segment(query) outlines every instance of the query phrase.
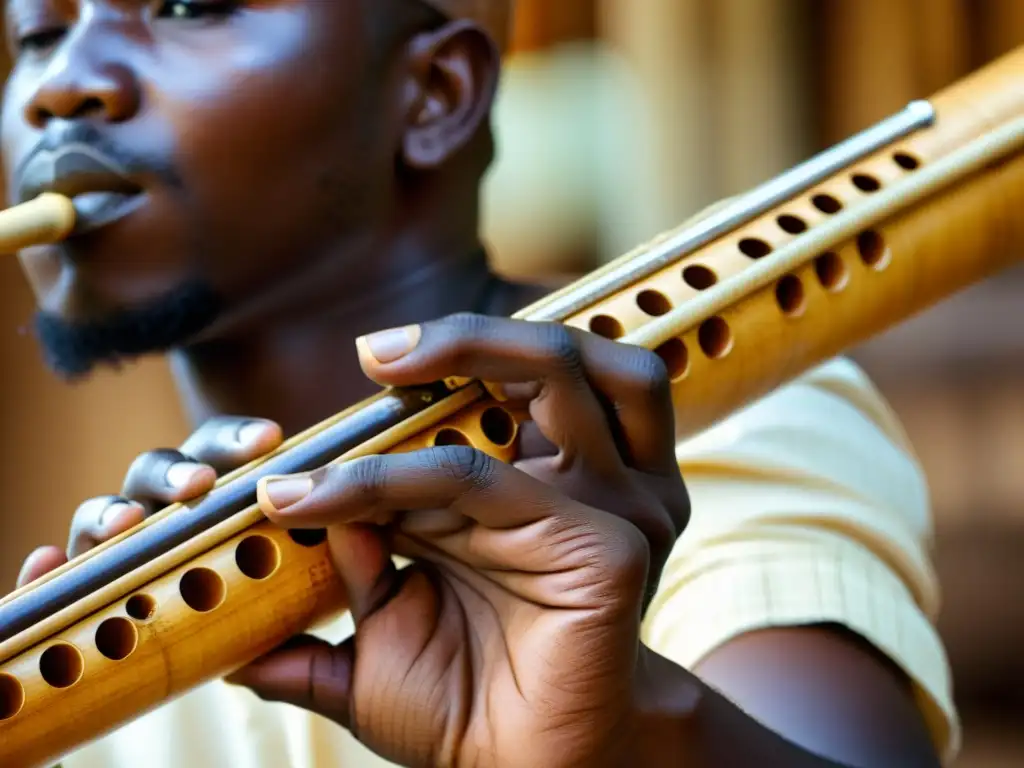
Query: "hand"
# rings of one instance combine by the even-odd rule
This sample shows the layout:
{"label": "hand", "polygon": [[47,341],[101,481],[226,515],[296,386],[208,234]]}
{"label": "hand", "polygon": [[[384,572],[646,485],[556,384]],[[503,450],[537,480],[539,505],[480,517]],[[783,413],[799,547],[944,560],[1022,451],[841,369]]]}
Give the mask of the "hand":
{"label": "hand", "polygon": [[[641,615],[671,549],[689,519],[688,496],[675,459],[672,408],[664,365],[653,353],[560,326],[460,315],[359,342],[363,372],[380,384],[411,385],[461,375],[499,384],[511,401],[528,401],[531,416],[520,436],[521,460],[511,467],[468,447],[448,446],[407,453],[362,458],[306,474],[260,480],[258,496],[263,511],[276,523],[292,528],[327,528],[330,553],[347,589],[357,632],[337,647],[309,637],[298,638],[229,678],[266,699],[291,703],[337,721],[383,758],[408,766],[461,765],[548,768],[629,764],[629,743],[650,653],[640,642]],[[413,560],[407,568],[395,569],[393,554]]]}
{"label": "hand", "polygon": [[161,449],[141,454],[132,464],[125,478],[120,494],[96,497],[80,504],[73,517],[67,547],[45,546],[34,551],[23,564],[18,580],[19,588],[99,544],[132,528],[161,507],[201,496],[212,489],[219,475],[229,472],[277,448],[284,438],[278,425],[265,420],[240,417],[218,417],[208,421],[192,434],[179,449]]}

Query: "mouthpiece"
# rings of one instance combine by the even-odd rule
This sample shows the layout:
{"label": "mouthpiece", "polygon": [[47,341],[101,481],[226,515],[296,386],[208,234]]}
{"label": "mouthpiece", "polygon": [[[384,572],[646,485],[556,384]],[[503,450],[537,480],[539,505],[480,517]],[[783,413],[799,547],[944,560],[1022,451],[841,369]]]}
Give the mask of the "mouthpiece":
{"label": "mouthpiece", "polygon": [[70,235],[75,225],[77,215],[73,203],[69,198],[55,193],[47,192],[32,200],[0,212],[0,253],[11,254],[29,246],[47,244],[61,241]]}

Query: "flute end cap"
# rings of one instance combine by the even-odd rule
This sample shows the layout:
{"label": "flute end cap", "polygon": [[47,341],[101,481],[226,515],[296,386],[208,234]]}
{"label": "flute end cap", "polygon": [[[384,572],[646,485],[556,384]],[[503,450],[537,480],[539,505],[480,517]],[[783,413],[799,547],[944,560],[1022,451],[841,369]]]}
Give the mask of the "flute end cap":
{"label": "flute end cap", "polygon": [[77,212],[71,199],[63,195],[52,192],[44,192],[36,200],[45,205],[47,209],[53,212],[54,229],[62,233],[61,238],[71,233],[76,223],[77,217]]}
{"label": "flute end cap", "polygon": [[58,193],[46,192],[31,200],[0,212],[0,252],[14,254],[27,247],[58,242],[70,236],[77,223],[77,212],[71,199]]}
{"label": "flute end cap", "polygon": [[936,114],[936,110],[931,101],[924,99],[917,99],[908,103],[907,110],[911,117],[918,120],[929,122],[934,121]]}

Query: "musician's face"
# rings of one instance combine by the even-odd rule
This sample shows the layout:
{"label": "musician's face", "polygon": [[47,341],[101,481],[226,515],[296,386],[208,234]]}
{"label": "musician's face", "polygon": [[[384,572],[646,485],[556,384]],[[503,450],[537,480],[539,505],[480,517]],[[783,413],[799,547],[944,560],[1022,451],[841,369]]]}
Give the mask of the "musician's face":
{"label": "musician's face", "polygon": [[406,74],[401,65],[402,40],[387,41],[379,16],[386,0],[147,0],[8,0],[7,32],[15,61],[2,106],[2,139],[10,203],[54,184],[66,193],[88,191],[76,199],[88,231],[58,246],[31,248],[22,260],[45,317],[41,332],[55,365],[66,374],[82,373],[103,357],[144,353],[175,345],[208,327],[215,318],[245,309],[245,301],[266,300],[296,275],[312,273],[327,251],[373,227],[387,216],[394,194],[396,153],[403,147]]}

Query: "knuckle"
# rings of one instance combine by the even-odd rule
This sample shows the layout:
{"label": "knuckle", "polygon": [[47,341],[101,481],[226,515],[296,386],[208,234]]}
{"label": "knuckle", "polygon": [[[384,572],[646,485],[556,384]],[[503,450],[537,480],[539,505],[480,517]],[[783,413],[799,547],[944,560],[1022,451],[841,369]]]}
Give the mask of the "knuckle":
{"label": "knuckle", "polygon": [[668,507],[669,518],[672,526],[671,537],[674,547],[674,542],[683,534],[688,527],[691,519],[692,511],[691,503],[688,494],[684,493],[681,499],[671,501]]}
{"label": "knuckle", "polygon": [[660,507],[663,511],[663,516],[671,527],[670,531],[666,534],[673,542],[681,536],[688,526],[691,518],[692,508],[692,503],[689,491],[681,472],[675,472],[663,480],[664,485],[659,486],[659,497],[662,501]]}
{"label": "knuckle", "polygon": [[585,368],[582,351],[577,338],[566,326],[556,323],[537,324],[540,336],[541,350],[540,354],[543,362],[559,375],[573,379],[585,379]]}
{"label": "knuckle", "polygon": [[453,446],[438,447],[435,454],[439,467],[447,473],[449,477],[457,482],[479,486],[485,486],[491,483],[495,470],[494,460],[488,454],[468,446]]}
{"label": "knuckle", "polygon": [[669,558],[678,538],[678,529],[671,515],[665,510],[659,509],[657,513],[652,515],[645,531],[650,557],[653,564],[660,568]]}
{"label": "knuckle", "polygon": [[613,525],[606,539],[605,556],[605,564],[616,582],[640,595],[645,591],[652,561],[651,547],[648,540],[637,527],[621,519],[616,519],[617,524]]}
{"label": "knuckle", "polygon": [[493,336],[492,319],[485,316],[469,312],[460,312],[448,316],[442,324],[450,343],[454,343],[459,352],[466,352],[465,348],[480,340]]}
{"label": "knuckle", "polygon": [[679,510],[674,497],[670,496],[667,500],[663,501],[664,493],[661,488],[643,488],[638,491],[634,488],[629,494],[630,501],[626,513],[617,515],[622,521],[639,533],[646,543],[648,554],[652,567],[660,567],[669,557],[684,527],[679,525],[678,514]]}
{"label": "knuckle", "polygon": [[375,507],[381,500],[386,490],[388,459],[382,455],[371,455],[337,466],[330,466],[327,470],[327,485],[341,489],[357,503],[367,507]]}
{"label": "knuckle", "polygon": [[446,355],[451,365],[459,368],[469,363],[473,355],[473,351],[478,342],[493,336],[493,319],[482,315],[470,312],[458,312],[450,315],[438,323],[445,337]]}
{"label": "knuckle", "polygon": [[452,314],[447,317],[445,323],[456,335],[474,338],[485,334],[492,322],[492,318],[476,313],[465,311]]}
{"label": "knuckle", "polygon": [[655,353],[647,349],[637,348],[629,367],[634,388],[643,399],[649,401],[660,404],[670,401],[671,381],[668,368],[663,359]]}

